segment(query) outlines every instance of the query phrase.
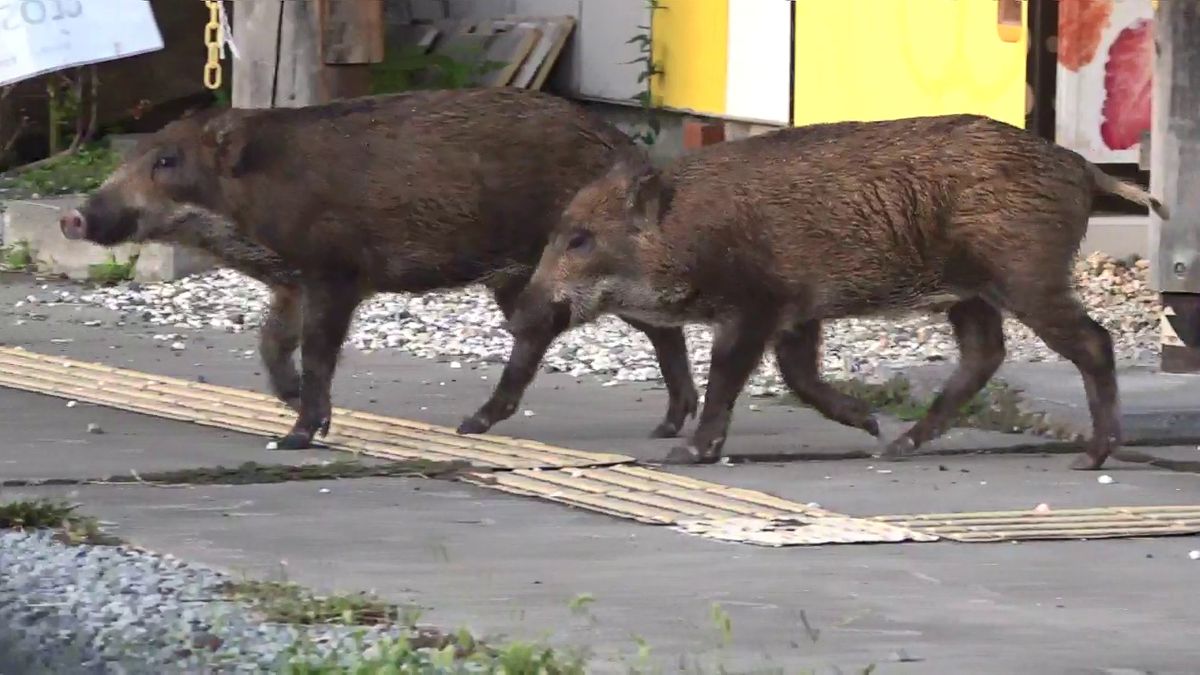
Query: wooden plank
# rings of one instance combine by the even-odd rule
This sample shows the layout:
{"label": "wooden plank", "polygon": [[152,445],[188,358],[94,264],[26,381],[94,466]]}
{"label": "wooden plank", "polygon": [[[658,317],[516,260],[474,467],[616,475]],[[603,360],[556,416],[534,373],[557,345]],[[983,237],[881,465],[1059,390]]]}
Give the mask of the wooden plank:
{"label": "wooden plank", "polygon": [[482,75],[482,84],[489,86],[504,86],[508,85],[541,37],[541,31],[534,23],[516,25],[509,30],[493,32],[491,41],[484,50],[482,61],[505,64],[503,66]]}
{"label": "wooden plank", "polygon": [[[322,77],[323,64],[320,52],[320,8],[317,0],[288,0],[282,3],[283,16],[278,77],[270,76],[276,83],[275,107],[303,107],[329,101],[327,90]],[[268,41],[273,43],[274,33],[270,32]]]}
{"label": "wooden plank", "polygon": [[274,74],[276,32],[283,3],[273,0],[241,0],[233,13],[233,32],[239,48],[239,58],[233,60],[232,105],[237,108],[265,108],[271,105]]}
{"label": "wooden plank", "polygon": [[554,22],[554,40],[551,44],[551,48],[543,59],[533,80],[529,86],[533,89],[542,89],[559,58],[575,26],[576,22],[572,16],[562,16]]}
{"label": "wooden plank", "polygon": [[568,16],[558,17],[535,17],[509,16],[505,19],[518,25],[535,25],[541,32],[539,40],[512,79],[510,85],[525,88],[540,88],[544,82],[562,50],[570,33],[574,26],[574,19]]}
{"label": "wooden plank", "polygon": [[384,21],[382,0],[322,0],[321,14],[322,26],[322,53],[325,64],[366,64],[383,62],[384,56]]}

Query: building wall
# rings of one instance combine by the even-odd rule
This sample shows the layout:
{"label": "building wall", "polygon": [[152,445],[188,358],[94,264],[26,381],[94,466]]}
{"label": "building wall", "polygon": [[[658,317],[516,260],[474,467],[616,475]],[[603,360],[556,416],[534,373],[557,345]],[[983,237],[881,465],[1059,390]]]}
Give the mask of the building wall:
{"label": "building wall", "polygon": [[628,102],[643,88],[637,82],[640,65],[628,63],[639,56],[638,46],[627,43],[631,36],[639,32],[638,26],[650,24],[650,13],[644,0],[445,0],[388,0],[397,8],[403,7],[414,19],[429,20],[448,18],[489,18],[512,14],[537,16],[566,15],[577,19],[576,31],[562,54],[551,85],[554,89],[566,95],[596,100]]}
{"label": "building wall", "polygon": [[627,63],[639,57],[638,47],[627,42],[644,25],[653,25],[653,53],[664,74],[653,81],[657,102],[669,109],[722,118],[781,125],[857,119],[877,119],[971,111],[1023,126],[1026,102],[1025,63],[1027,40],[1025,28],[999,25],[997,0],[662,0],[665,9],[651,13],[643,0],[408,0],[415,18],[442,18],[447,7],[451,17],[490,17],[514,14],[574,16],[578,21],[576,34],[563,54],[552,85],[557,91],[580,98],[627,103],[644,88],[636,81],[642,66]]}
{"label": "building wall", "polygon": [[1026,97],[1026,30],[1007,31],[997,24],[997,3],[954,0],[840,0],[836,2],[801,2],[796,4],[796,60],[794,124],[804,124],[852,119],[872,120],[953,113],[977,113],[1024,127]]}

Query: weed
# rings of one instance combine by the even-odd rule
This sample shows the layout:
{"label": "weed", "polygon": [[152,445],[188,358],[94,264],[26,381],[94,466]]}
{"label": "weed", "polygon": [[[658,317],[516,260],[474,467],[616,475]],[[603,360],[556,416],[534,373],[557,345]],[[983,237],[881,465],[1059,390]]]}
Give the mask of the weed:
{"label": "weed", "polygon": [[588,612],[590,607],[595,601],[595,597],[589,593],[581,593],[573,598],[569,603],[569,608],[573,614],[583,614]]}
{"label": "weed", "polygon": [[75,513],[77,506],[45,499],[16,500],[0,504],[0,529],[33,530],[52,530],[56,540],[66,544],[116,545],[121,543],[119,539],[104,532],[96,519]]}
{"label": "weed", "polygon": [[[654,78],[663,75],[662,65],[653,59],[652,25],[637,25],[639,31],[627,40],[625,44],[637,44],[640,56],[632,60],[626,64],[643,64],[636,81],[645,88],[631,98],[643,108],[647,129],[632,134],[633,140],[648,146],[654,144],[661,130],[661,124],[656,111],[656,102],[653,90]],[[646,0],[646,6],[652,18],[655,11],[667,8],[660,0]]]}
{"label": "weed", "polygon": [[27,241],[21,240],[6,248],[0,249],[0,269],[8,271],[25,271],[33,266],[33,257]]}
{"label": "weed", "polygon": [[57,195],[89,192],[95,189],[116,169],[120,162],[119,156],[105,145],[93,144],[81,147],[73,153],[60,155],[47,160],[33,168],[15,171],[9,180],[13,187],[23,192],[44,195]]}
{"label": "weed", "polygon": [[718,633],[719,645],[723,647],[729,646],[732,642],[732,618],[719,603],[713,603],[710,609],[710,618]]}
{"label": "weed", "polygon": [[459,89],[471,86],[487,74],[504,67],[504,63],[480,58],[482,51],[464,49],[453,56],[446,54],[429,54],[416,47],[409,46],[385,51],[384,62],[371,66],[371,94],[378,94],[425,89]]}
{"label": "weed", "polygon": [[88,276],[91,281],[105,286],[114,285],[126,281],[132,280],[135,266],[139,255],[134,254],[124,263],[118,262],[113,254],[109,252],[106,262],[88,265]]}
{"label": "weed", "polygon": [[[956,426],[1008,433],[1032,432],[1057,438],[1070,437],[1069,432],[1048,423],[1042,413],[1024,411],[1020,392],[1001,381],[992,381],[959,411]],[[905,421],[916,421],[926,414],[932,401],[917,398],[907,377],[897,374],[884,383],[871,383],[858,380],[834,380],[829,383],[839,391],[864,401],[873,409]],[[790,405],[808,406],[790,394],[783,400]]]}
{"label": "weed", "polygon": [[325,596],[316,596],[295,583],[268,581],[244,581],[227,583],[221,591],[232,599],[249,603],[264,615],[265,619],[270,622],[303,625],[327,624],[355,625],[359,626],[400,623],[401,613],[397,606],[366,593]]}
{"label": "weed", "polygon": [[466,462],[439,462],[424,460],[400,461],[377,465],[367,465],[355,460],[337,460],[324,464],[305,464],[301,465],[244,463],[236,467],[229,468],[221,466],[148,473],[144,473],[137,476],[121,475],[109,477],[105,482],[134,482],[201,485],[206,484],[233,485],[262,484],[300,481],[344,479],[371,477],[393,477],[406,476],[437,477],[450,475],[469,466]]}
{"label": "weed", "polygon": [[331,653],[323,657],[314,657],[311,645],[302,639],[293,646],[281,672],[291,675],[375,674],[454,675],[469,673],[483,673],[495,675],[584,675],[586,661],[578,655],[565,654],[540,644],[528,642],[513,642],[493,649],[477,641],[464,631],[454,636],[439,635],[435,640],[419,635],[384,639],[368,649],[358,649],[352,654]]}

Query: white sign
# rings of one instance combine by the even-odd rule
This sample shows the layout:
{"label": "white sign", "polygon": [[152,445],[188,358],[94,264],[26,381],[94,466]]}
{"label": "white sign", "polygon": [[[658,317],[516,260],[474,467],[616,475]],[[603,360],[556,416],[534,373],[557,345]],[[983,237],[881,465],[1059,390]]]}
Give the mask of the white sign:
{"label": "white sign", "polygon": [[1059,29],[1057,43],[1056,142],[1097,163],[1138,163],[1142,132],[1150,131],[1152,85],[1156,53],[1154,37],[1154,6],[1152,0],[1109,0],[1105,2],[1061,3],[1059,13]]}
{"label": "white sign", "polygon": [[[148,0],[0,0],[0,86],[62,69],[126,57],[162,49],[164,44]],[[197,28],[198,41],[202,26]]]}

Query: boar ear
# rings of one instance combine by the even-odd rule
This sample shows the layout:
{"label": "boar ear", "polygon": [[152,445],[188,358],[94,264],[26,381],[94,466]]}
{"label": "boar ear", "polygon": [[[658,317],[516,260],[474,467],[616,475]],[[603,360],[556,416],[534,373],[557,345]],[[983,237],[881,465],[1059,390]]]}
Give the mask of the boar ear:
{"label": "boar ear", "polygon": [[228,114],[213,119],[204,126],[201,136],[202,144],[214,151],[217,169],[222,173],[237,178],[247,172],[249,164],[248,160],[250,140],[249,135],[244,123]]}
{"label": "boar ear", "polygon": [[626,207],[638,230],[657,228],[669,209],[673,193],[672,188],[661,172],[652,167],[647,167],[639,173],[634,175],[630,181],[627,196]]}

